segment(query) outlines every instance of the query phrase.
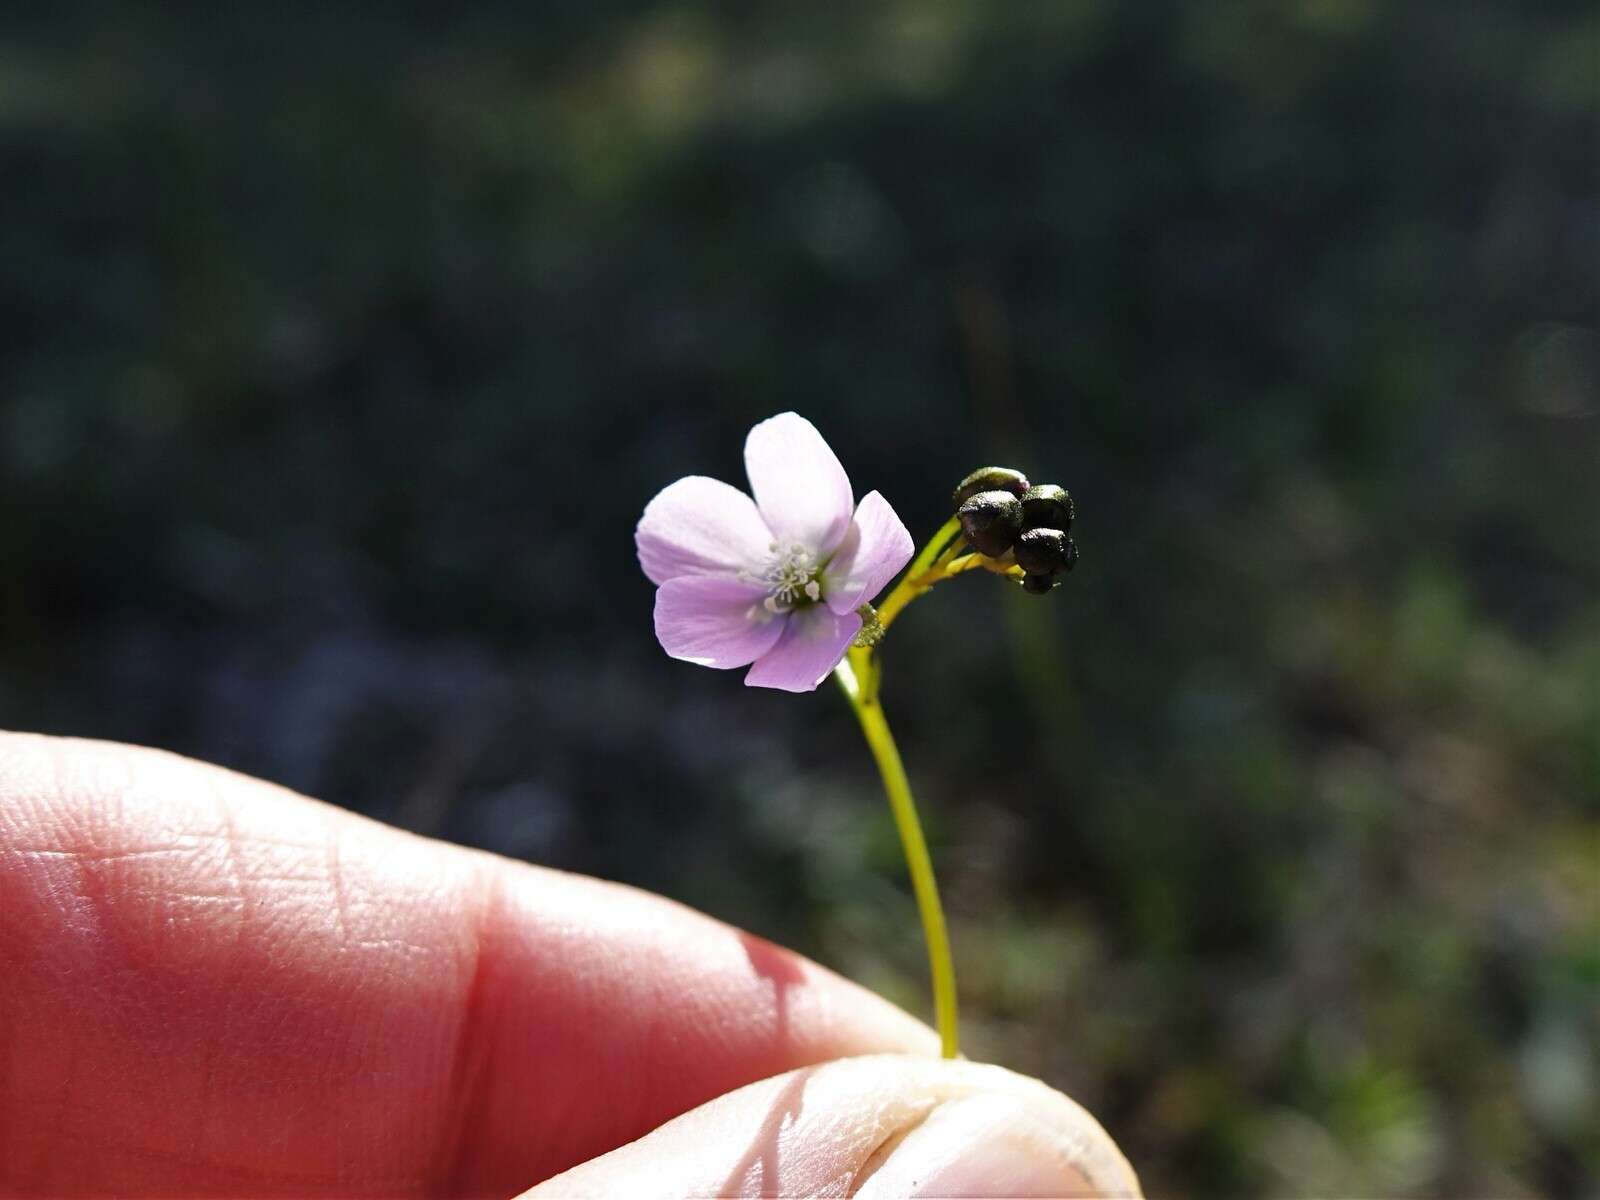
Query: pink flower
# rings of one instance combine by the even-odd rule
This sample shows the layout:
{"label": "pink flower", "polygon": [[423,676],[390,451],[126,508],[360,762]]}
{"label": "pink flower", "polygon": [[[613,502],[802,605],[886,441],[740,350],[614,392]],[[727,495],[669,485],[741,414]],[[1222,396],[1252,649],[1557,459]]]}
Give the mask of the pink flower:
{"label": "pink flower", "polygon": [[654,615],[656,636],[670,657],[716,668],[750,667],[745,684],[799,692],[814,690],[840,662],[863,623],[858,612],[907,564],[914,550],[910,535],[887,501],[875,490],[853,508],[853,492],[844,468],[813,425],[795,413],[782,413],[753,427],[745,444],[745,463],[755,500],[730,485],[704,476],[686,476],[651,499],[636,529],[636,547],[643,571],[658,587]]}

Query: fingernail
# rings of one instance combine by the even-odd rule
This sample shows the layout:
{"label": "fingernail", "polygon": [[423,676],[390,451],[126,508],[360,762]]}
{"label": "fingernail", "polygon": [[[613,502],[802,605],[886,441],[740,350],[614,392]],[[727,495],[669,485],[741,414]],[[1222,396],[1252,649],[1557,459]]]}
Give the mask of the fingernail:
{"label": "fingernail", "polygon": [[892,1197],[1091,1197],[1097,1195],[1075,1165],[1079,1159],[1072,1142],[1032,1115],[1021,1101],[999,1094],[978,1094],[941,1104],[892,1150],[855,1192],[856,1200],[888,1200]]}

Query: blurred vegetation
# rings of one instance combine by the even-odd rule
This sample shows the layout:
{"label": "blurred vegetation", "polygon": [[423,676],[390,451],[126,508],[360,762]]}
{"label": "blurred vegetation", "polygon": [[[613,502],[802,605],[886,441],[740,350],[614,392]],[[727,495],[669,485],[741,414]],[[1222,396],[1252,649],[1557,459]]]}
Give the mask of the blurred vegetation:
{"label": "blurred vegetation", "polygon": [[650,635],[651,590],[632,560],[631,525],[656,489],[690,471],[739,480],[739,444],[754,419],[794,407],[824,429],[862,491],[877,486],[925,536],[956,478],[995,459],[1075,492],[1083,563],[1042,603],[978,578],[949,585],[899,623],[887,648],[886,696],[926,810],[953,916],[971,1054],[1045,1076],[1103,1117],[1159,1196],[1583,1196],[1600,1187],[1600,622],[1596,172],[1600,22],[1591,3],[1290,0],[811,5],[552,0],[468,6],[66,4],[7,14],[0,44],[0,722],[158,744],[252,771],[417,829],[655,888],[784,941],[924,1012],[922,950],[893,831],[851,719],[829,690],[798,700],[665,660]]}

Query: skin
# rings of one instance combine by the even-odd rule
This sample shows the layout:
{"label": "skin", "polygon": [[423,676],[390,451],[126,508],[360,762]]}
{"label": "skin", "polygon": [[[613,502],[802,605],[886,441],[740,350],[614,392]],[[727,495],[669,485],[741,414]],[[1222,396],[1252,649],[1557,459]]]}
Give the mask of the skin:
{"label": "skin", "polygon": [[[795,1150],[776,1125],[761,1144],[775,1076],[861,1055],[885,1055],[838,1093],[841,1120],[859,1123],[902,1109],[908,1127],[957,1082],[927,1083],[935,1036],[898,1009],[798,956],[654,895],[414,837],[262,782],[154,750],[0,733],[0,1195],[513,1195],[561,1172],[635,1171],[670,1161],[691,1186],[771,1191],[742,1165],[750,1150]],[[820,1168],[849,1179],[894,1130],[841,1140]],[[663,1123],[720,1097],[700,1126]]]}

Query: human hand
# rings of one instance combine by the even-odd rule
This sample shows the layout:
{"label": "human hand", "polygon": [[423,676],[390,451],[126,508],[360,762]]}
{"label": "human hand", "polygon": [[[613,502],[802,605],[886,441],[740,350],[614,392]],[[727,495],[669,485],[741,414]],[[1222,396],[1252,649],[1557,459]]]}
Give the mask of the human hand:
{"label": "human hand", "polygon": [[1088,1114],[1042,1084],[991,1066],[937,1060],[933,1033],[887,1003],[802,958],[656,896],[411,836],[256,780],[157,751],[0,733],[0,1194],[510,1196],[544,1180],[532,1195],[1129,1195],[1138,1187],[1117,1149]]}

